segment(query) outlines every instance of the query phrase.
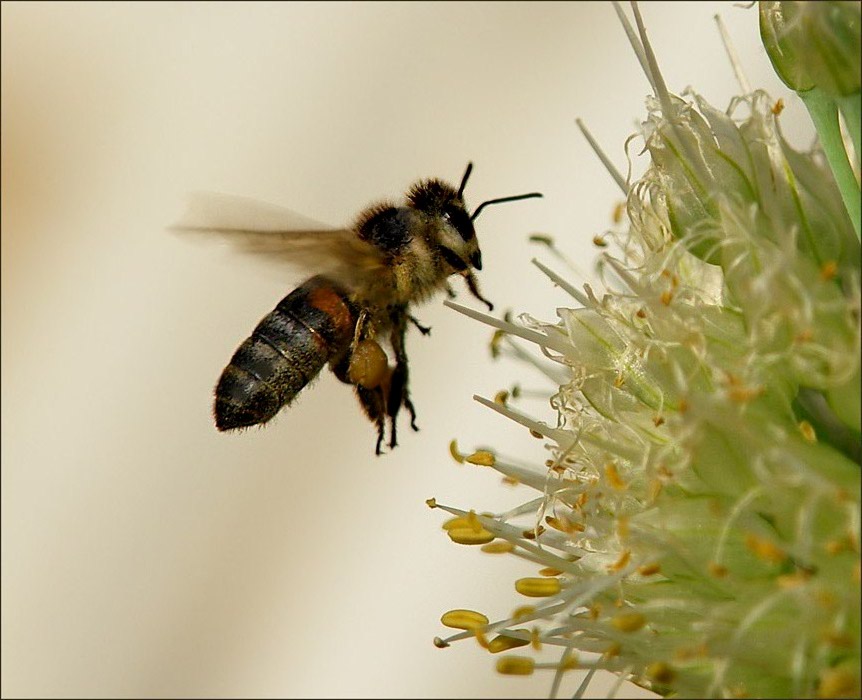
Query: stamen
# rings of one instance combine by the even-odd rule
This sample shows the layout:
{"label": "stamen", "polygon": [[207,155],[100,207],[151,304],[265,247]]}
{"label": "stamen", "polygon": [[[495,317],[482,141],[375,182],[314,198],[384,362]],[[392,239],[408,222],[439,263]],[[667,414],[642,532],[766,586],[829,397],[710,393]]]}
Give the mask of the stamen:
{"label": "stamen", "polygon": [[488,625],[489,619],[484,615],[476,611],[461,609],[455,609],[444,613],[441,618],[441,623],[445,626],[457,629],[468,630],[476,630]]}
{"label": "stamen", "polygon": [[568,293],[580,303],[584,306],[588,306],[588,300],[586,296],[576,288],[535,258],[530,261],[550,278],[554,283]]}
{"label": "stamen", "polygon": [[720,34],[722,42],[726,51],[736,78],[744,94],[749,94],[753,91],[743,71],[741,63],[728,33],[725,25],[720,15],[716,14],[714,18]]}
{"label": "stamen", "polygon": [[549,597],[557,595],[562,589],[560,578],[543,578],[527,577],[519,579],[515,582],[515,590],[524,595],[530,597]]}
{"label": "stamen", "polygon": [[506,675],[531,675],[534,670],[535,663],[533,659],[529,657],[517,656],[508,656],[497,660],[496,669],[498,673]]}
{"label": "stamen", "polygon": [[625,180],[609,159],[580,118],[576,118],[576,123],[580,130],[599,159],[605,167],[624,195],[628,194],[628,186]]}

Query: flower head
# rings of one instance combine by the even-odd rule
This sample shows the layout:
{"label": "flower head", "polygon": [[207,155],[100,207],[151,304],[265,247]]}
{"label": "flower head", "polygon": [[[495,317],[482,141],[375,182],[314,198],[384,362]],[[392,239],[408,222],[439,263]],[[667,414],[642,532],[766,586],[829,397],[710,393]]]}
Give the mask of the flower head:
{"label": "flower head", "polygon": [[508,619],[489,622],[481,618],[440,644],[472,636],[493,653],[521,647],[559,647],[558,661],[543,664],[521,654],[499,661],[498,672],[518,674],[553,668],[556,689],[564,672],[574,668],[611,670],[661,694],[684,696],[829,697],[859,693],[860,627],[860,452],[859,429],[860,274],[859,243],[837,188],[820,154],[795,152],[782,138],[772,100],[759,90],[735,99],[727,113],[717,110],[693,91],[679,96],[667,93],[637,14],[642,43],[636,45],[655,88],[641,133],[652,162],[644,177],[627,189],[627,225],[611,235],[619,249],[600,258],[605,290],[577,289],[540,264],[578,303],[549,324],[523,315],[518,325],[461,310],[542,348],[546,373],[560,384],[549,400],[558,417],[554,427],[533,419],[502,398],[480,401],[544,440],[548,458],[540,465],[520,464],[487,450],[465,461],[490,466],[538,495],[508,513],[480,515],[441,505],[456,518],[452,540],[518,556],[540,566],[537,576],[516,580],[514,590],[531,604],[517,606]]}

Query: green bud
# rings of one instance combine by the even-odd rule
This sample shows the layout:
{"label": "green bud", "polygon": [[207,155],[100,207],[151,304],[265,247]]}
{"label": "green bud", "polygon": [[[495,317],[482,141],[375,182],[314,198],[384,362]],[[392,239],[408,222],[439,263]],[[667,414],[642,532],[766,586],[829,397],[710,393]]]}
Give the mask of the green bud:
{"label": "green bud", "polygon": [[862,49],[862,18],[859,1],[826,1],[810,2],[780,1],[782,2],[759,2],[760,28],[763,43],[778,75],[787,86],[797,92],[804,92],[816,87],[835,97],[859,92],[862,81],[862,65],[859,60]]}

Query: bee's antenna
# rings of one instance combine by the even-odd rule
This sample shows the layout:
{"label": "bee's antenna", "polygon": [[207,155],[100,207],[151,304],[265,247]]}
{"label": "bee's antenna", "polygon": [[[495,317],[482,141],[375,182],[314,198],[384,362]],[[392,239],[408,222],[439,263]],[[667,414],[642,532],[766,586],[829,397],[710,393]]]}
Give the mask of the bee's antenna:
{"label": "bee's antenna", "polygon": [[478,216],[484,207],[494,204],[520,200],[531,198],[543,197],[542,193],[535,192],[531,193],[506,197],[489,200],[484,202],[477,207],[471,216],[471,220],[475,220]]}
{"label": "bee's antenna", "polygon": [[457,193],[458,197],[463,199],[463,193],[468,179],[471,173],[473,166],[472,162],[468,162],[466,170],[463,176]]}

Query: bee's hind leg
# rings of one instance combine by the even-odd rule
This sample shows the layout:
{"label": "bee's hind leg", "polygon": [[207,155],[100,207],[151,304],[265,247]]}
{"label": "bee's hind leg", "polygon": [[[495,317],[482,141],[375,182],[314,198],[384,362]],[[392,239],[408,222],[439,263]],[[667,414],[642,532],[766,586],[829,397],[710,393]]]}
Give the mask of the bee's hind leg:
{"label": "bee's hind leg", "polygon": [[387,404],[383,387],[379,386],[371,389],[353,383],[349,377],[349,370],[352,353],[348,350],[339,360],[331,365],[331,369],[338,379],[353,386],[358,400],[366,416],[375,424],[377,431],[377,439],[374,453],[379,456],[382,452],[381,448],[385,435],[385,421],[387,414]]}
{"label": "bee's hind leg", "polygon": [[370,390],[355,384],[357,397],[367,416],[375,423],[377,430],[377,439],[375,449],[375,454],[379,456],[382,452],[381,448],[385,435],[385,419],[386,415],[382,392],[378,390]]}

